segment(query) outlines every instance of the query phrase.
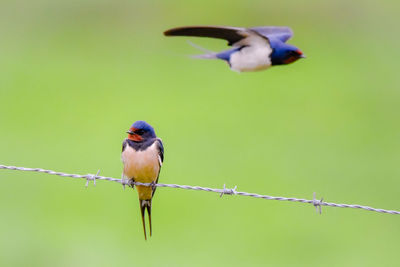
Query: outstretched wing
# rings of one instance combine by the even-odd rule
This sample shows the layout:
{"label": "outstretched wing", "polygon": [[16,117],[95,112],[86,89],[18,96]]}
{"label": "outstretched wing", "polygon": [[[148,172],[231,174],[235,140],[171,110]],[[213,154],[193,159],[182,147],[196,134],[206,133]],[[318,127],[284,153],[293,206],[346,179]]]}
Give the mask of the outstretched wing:
{"label": "outstretched wing", "polygon": [[164,35],[169,36],[185,36],[206,37],[224,39],[228,41],[228,46],[238,46],[249,45],[255,42],[255,38],[259,40],[263,41],[263,43],[268,42],[267,36],[260,35],[257,31],[250,30],[245,28],[234,27],[216,26],[188,26],[184,27],[173,28],[168,30],[164,32]]}
{"label": "outstretched wing", "polygon": [[283,42],[285,42],[290,39],[293,35],[293,31],[289,27],[279,26],[263,26],[261,27],[255,27],[249,28],[252,30],[267,38],[269,38],[274,37],[279,39]]}

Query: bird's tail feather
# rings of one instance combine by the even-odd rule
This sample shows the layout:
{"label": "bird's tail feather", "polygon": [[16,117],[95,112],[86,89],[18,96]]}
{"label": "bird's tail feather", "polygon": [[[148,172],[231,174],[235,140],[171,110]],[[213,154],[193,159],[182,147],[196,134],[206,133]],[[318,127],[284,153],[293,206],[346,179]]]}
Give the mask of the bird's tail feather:
{"label": "bird's tail feather", "polygon": [[193,58],[206,59],[216,59],[218,53],[215,52],[204,48],[192,42],[188,41],[189,44],[195,48],[199,50],[204,52],[206,54],[195,55],[190,56]]}
{"label": "bird's tail feather", "polygon": [[141,212],[143,228],[144,232],[145,240],[147,240],[146,228],[145,223],[145,210],[147,210],[149,220],[150,236],[152,236],[152,231],[151,214],[151,199],[149,200],[141,200],[139,201]]}

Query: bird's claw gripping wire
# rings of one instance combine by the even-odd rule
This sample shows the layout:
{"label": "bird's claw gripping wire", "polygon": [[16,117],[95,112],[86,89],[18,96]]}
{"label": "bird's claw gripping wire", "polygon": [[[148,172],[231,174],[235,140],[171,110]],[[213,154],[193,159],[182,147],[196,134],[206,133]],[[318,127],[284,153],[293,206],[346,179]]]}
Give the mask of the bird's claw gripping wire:
{"label": "bird's claw gripping wire", "polygon": [[127,183],[129,187],[132,187],[130,188],[134,189],[135,183],[133,179],[129,179]]}
{"label": "bird's claw gripping wire", "polygon": [[156,188],[156,182],[154,181],[150,183],[150,185],[152,189],[153,192]]}

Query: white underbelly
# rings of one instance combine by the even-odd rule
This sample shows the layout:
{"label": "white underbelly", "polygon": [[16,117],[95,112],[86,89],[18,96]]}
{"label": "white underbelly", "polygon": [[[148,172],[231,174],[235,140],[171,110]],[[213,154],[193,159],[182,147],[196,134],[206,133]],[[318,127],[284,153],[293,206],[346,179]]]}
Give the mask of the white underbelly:
{"label": "white underbelly", "polygon": [[250,71],[254,71],[266,69],[271,66],[270,54],[272,53],[272,49],[268,46],[248,46],[250,47],[245,47],[239,51],[232,54],[230,58],[230,65],[232,70],[240,72]]}

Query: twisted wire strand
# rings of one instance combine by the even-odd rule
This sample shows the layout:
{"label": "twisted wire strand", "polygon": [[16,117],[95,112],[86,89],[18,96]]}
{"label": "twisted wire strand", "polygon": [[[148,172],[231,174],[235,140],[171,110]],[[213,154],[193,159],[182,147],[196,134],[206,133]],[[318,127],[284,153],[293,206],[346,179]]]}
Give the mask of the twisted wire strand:
{"label": "twisted wire strand", "polygon": [[38,168],[31,168],[1,165],[0,164],[0,169],[23,171],[27,171],[45,173],[52,175],[57,175],[62,177],[79,178],[87,179],[86,185],[88,187],[89,181],[93,181],[96,186],[96,180],[105,180],[119,183],[123,185],[136,185],[158,187],[164,187],[191,190],[195,190],[219,193],[221,197],[224,195],[239,195],[270,200],[296,202],[310,204],[311,204],[316,208],[317,212],[321,213],[321,207],[324,206],[346,208],[360,209],[382,213],[400,215],[400,211],[380,209],[356,204],[340,204],[328,202],[324,202],[323,199],[319,200],[315,199],[315,192],[312,200],[297,198],[279,197],[246,192],[236,191],[236,186],[233,188],[226,188],[224,183],[223,189],[218,189],[206,187],[174,184],[166,184],[156,183],[158,184],[134,182],[124,179],[112,178],[114,177],[99,176],[99,171],[95,174],[89,174],[83,175],[75,174],[71,174]]}

